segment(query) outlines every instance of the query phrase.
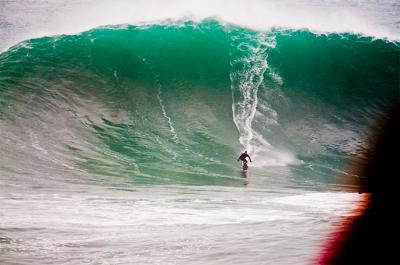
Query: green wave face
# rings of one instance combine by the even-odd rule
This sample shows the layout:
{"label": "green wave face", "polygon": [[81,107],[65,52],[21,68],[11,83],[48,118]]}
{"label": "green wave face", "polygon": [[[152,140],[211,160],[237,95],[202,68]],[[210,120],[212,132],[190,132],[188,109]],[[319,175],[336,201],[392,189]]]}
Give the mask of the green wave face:
{"label": "green wave face", "polygon": [[21,168],[27,173],[40,177],[51,168],[104,179],[119,179],[123,182],[162,184],[241,185],[240,165],[235,161],[242,149],[248,149],[254,160],[250,172],[260,182],[317,181],[329,182],[364,144],[366,129],[370,122],[388,102],[398,97],[399,44],[350,34],[317,35],[307,31],[275,30],[268,32],[258,32],[234,26],[224,26],[215,21],[206,21],[199,24],[190,22],[144,26],[118,26],[98,28],[76,35],[46,37],[23,42],[0,55],[0,116],[3,130],[8,132],[9,144],[0,150],[5,158],[0,166],[9,172],[19,166],[14,162],[16,157],[23,161],[35,161],[34,165],[27,163]]}

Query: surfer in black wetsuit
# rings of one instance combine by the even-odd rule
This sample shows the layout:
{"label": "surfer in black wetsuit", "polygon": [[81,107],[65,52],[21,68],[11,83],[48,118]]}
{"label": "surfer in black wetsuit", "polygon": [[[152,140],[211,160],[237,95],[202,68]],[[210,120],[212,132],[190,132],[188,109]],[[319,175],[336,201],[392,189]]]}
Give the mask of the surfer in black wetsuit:
{"label": "surfer in black wetsuit", "polygon": [[247,151],[243,151],[245,152],[241,154],[237,160],[237,161],[241,160],[243,162],[243,166],[245,166],[246,165],[247,167],[247,162],[248,162],[246,158],[248,157],[250,162],[252,162],[250,157],[247,153]]}

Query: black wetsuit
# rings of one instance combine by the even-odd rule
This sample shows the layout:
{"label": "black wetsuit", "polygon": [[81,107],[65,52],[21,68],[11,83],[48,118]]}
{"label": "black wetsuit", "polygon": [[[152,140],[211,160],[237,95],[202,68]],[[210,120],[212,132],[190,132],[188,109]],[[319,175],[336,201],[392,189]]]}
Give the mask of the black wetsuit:
{"label": "black wetsuit", "polygon": [[239,158],[238,160],[240,160],[244,162],[244,163],[248,163],[247,162],[246,158],[248,157],[251,163],[251,159],[250,156],[246,153],[242,153]]}

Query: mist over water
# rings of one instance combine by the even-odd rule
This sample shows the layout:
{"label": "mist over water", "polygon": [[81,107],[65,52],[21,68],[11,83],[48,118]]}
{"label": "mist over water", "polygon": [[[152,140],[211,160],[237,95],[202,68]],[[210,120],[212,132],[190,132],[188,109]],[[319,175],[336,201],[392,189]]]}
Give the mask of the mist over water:
{"label": "mist over water", "polygon": [[299,29],[305,28],[319,32],[346,32],[359,33],[380,38],[399,39],[400,25],[398,18],[400,7],[398,1],[372,1],[368,0],[358,1],[333,0],[327,1],[297,1],[292,0],[276,1],[257,0],[250,3],[240,0],[233,3],[227,0],[209,1],[192,0],[186,1],[178,0],[162,1],[158,0],[134,1],[125,0],[113,1],[74,0],[66,2],[60,1],[13,1],[9,0],[1,2],[0,17],[0,35],[2,39],[0,49],[5,49],[18,42],[29,38],[60,34],[73,34],[103,25],[124,24],[136,24],[158,22],[168,19],[173,20],[191,20],[200,21],[206,18],[213,17],[225,22],[261,30],[267,30],[273,27],[281,27]]}
{"label": "mist over water", "polygon": [[[325,238],[341,217],[350,215],[363,197],[351,191],[357,188],[349,184],[360,177],[353,174],[351,165],[365,159],[360,151],[364,150],[369,127],[387,104],[399,96],[399,4],[393,0],[377,3],[370,1],[262,1],[246,2],[216,1],[209,3],[198,1],[71,1],[67,3],[53,1],[5,1],[0,4],[0,71],[0,204],[0,263],[39,264],[110,264],[207,264],[211,263],[256,264],[267,261],[274,264],[308,264],[316,258]],[[247,173],[242,171],[236,159],[243,150],[248,150],[253,160]]]}

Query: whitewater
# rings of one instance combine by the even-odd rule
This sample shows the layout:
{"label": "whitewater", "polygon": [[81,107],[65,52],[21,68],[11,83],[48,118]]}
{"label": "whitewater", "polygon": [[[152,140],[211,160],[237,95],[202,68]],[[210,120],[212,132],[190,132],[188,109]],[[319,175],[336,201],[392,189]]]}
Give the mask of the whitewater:
{"label": "whitewater", "polygon": [[[365,151],[371,126],[386,106],[399,97],[400,5],[395,1],[251,1],[135,1],[22,1],[0,2],[0,206],[0,264],[314,264],[331,234],[343,218],[355,215],[357,206],[366,199],[359,191],[356,166],[366,160]],[[243,172],[236,159],[244,149],[249,152],[253,161],[248,172]]]}

